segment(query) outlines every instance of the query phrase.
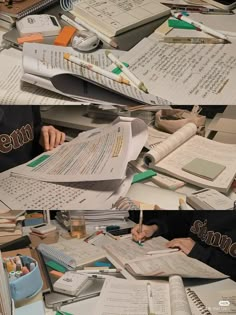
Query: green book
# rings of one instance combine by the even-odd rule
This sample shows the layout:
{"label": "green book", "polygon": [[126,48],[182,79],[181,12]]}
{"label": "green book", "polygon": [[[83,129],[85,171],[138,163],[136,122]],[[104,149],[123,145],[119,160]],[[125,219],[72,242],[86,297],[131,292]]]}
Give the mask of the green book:
{"label": "green book", "polygon": [[207,160],[199,158],[196,158],[190,162],[183,167],[182,170],[183,170],[194,175],[204,178],[208,180],[212,180],[213,181],[225,168],[225,166],[221,164],[217,163]]}

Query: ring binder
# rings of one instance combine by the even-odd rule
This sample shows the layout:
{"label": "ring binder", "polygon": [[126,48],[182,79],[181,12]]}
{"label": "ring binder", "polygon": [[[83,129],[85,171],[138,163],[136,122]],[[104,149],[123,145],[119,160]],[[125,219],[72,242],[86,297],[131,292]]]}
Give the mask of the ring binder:
{"label": "ring binder", "polygon": [[189,288],[187,288],[186,291],[187,296],[188,296],[201,314],[208,315],[212,315],[212,314],[196,293],[196,292],[192,290]]}

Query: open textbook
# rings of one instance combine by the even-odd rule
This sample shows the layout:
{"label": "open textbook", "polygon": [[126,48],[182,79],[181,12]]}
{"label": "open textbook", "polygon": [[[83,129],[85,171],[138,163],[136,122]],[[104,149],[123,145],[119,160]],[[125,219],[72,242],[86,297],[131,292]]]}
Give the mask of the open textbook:
{"label": "open textbook", "polygon": [[49,152],[40,155],[31,161],[20,166],[14,169],[14,173],[22,176],[50,182],[77,182],[94,181],[117,180],[121,180],[125,177],[127,168],[128,162],[137,158],[145,143],[148,137],[146,124],[142,120],[130,118],[120,117],[111,124],[105,127],[95,129],[80,134],[75,139],[56,148]]}
{"label": "open textbook", "polygon": [[96,306],[96,310],[92,315],[103,315],[107,314],[112,315],[156,315],[154,314],[163,315],[192,315],[191,310],[181,277],[176,275],[169,277],[169,282],[162,282],[158,283],[150,280],[150,282],[142,280],[137,281],[133,280],[127,280],[114,278],[106,279],[104,284]]}
{"label": "open textbook", "polygon": [[[149,167],[195,185],[205,188],[213,188],[221,192],[226,193],[229,189],[234,179],[236,172],[236,161],[235,157],[236,153],[236,149],[235,145],[221,143],[196,135],[197,127],[192,123],[188,123],[161,143],[156,145],[153,149],[147,152],[144,156],[144,162]],[[189,162],[197,161],[196,159],[206,160],[206,164],[210,162],[221,165],[225,168],[217,175],[215,179],[211,180],[198,175],[194,175],[189,172],[184,170]]]}
{"label": "open textbook", "polygon": [[170,13],[170,9],[160,3],[160,0],[141,0],[137,1],[129,0],[125,1],[121,0],[114,1],[110,0],[105,1],[101,0],[77,0],[73,6],[73,14],[93,27],[95,29],[111,37],[119,34],[162,17]]}
{"label": "open textbook", "polygon": [[[115,92],[121,99],[117,101],[125,105],[133,105],[135,101],[141,103],[152,105],[167,105],[172,103],[149,93],[145,93],[132,85],[122,84],[89,69],[78,65],[64,59],[64,53],[69,53],[85,61],[96,65],[103,69],[111,65],[111,61],[105,56],[105,50],[99,50],[96,52],[88,54],[80,53],[69,47],[63,47],[52,45],[41,44],[33,43],[34,44],[25,43],[23,47],[23,74],[21,80],[62,94],[79,100],[81,93],[85,94],[83,86],[83,82],[85,81],[97,86],[97,89],[93,91],[93,96],[99,98],[101,94],[101,88],[109,91],[109,98],[106,94],[106,100],[114,103],[116,103],[116,98],[114,95]],[[123,100],[122,96],[128,98],[129,102]],[[113,102],[112,101],[112,95],[114,99]]]}
{"label": "open textbook", "polygon": [[[189,257],[180,251],[168,253],[161,253],[161,250],[166,249],[167,240],[162,237],[156,237],[158,238],[153,238],[147,241],[141,246],[129,239],[118,240],[117,242],[108,244],[102,247],[108,252],[108,254],[116,260],[134,276],[163,277],[165,277],[177,274],[185,278],[199,278],[218,279],[227,278],[227,276],[198,260]],[[152,251],[158,251],[158,254],[151,255],[147,254]]]}
{"label": "open textbook", "polygon": [[192,104],[211,105],[236,105],[235,85],[236,75],[236,57],[235,53],[236,47],[236,43],[228,44],[219,44],[215,45],[211,44],[172,44],[161,42],[157,39],[152,37],[152,39],[146,38],[141,41],[134,47],[118,59],[122,62],[127,62],[131,71],[144,83],[150,93],[175,104],[186,105]]}

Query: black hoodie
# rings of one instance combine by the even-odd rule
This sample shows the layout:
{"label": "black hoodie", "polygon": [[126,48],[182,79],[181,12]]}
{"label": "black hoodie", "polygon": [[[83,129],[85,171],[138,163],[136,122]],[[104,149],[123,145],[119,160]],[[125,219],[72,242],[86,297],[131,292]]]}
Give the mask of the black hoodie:
{"label": "black hoodie", "polygon": [[18,165],[26,162],[30,160],[42,152],[42,148],[39,144],[40,131],[42,126],[41,122],[40,111],[39,106],[31,106],[27,105],[21,106],[5,105],[1,105],[0,108],[0,172],[2,172]]}
{"label": "black hoodie", "polygon": [[152,236],[157,236],[161,235],[170,240],[174,238],[181,238],[190,237],[196,242],[188,256],[199,260],[229,276],[236,282],[236,211],[232,210],[233,211],[152,211],[148,211],[146,218],[144,223],[148,225],[155,224],[159,226],[158,231]]}

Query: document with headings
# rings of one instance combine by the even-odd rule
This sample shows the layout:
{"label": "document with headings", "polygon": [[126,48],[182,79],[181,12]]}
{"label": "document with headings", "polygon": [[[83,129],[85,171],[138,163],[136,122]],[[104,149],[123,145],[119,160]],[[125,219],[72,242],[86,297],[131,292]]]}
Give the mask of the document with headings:
{"label": "document with headings", "polygon": [[[23,73],[22,80],[25,80],[25,76],[34,76],[41,77],[50,81],[51,85],[60,93],[65,94],[73,98],[80,98],[81,90],[78,86],[81,82],[85,81],[97,86],[110,92],[118,94],[118,96],[128,98],[130,105],[134,105],[134,101],[145,104],[154,105],[169,105],[170,102],[149,93],[144,93],[139,89],[131,85],[120,83],[96,72],[91,70],[91,67],[87,67],[81,66],[64,59],[64,53],[68,53],[85,61],[104,69],[113,63],[105,56],[105,50],[100,50],[96,52],[87,54],[77,52],[70,47],[66,47],[33,43],[34,44],[25,43],[23,49]],[[125,105],[129,105],[126,100]],[[40,84],[40,80],[38,80],[38,84]],[[114,104],[116,101],[114,96],[114,98]]]}
{"label": "document with headings", "polygon": [[150,93],[167,100],[175,104],[186,105],[192,104],[211,105],[236,105],[235,83],[236,79],[236,44],[200,44],[171,44],[145,38],[123,56],[118,59],[129,64],[129,68],[138,78],[144,82]]}
{"label": "document with headings", "polygon": [[124,1],[120,0],[115,1],[109,0],[105,1],[101,0],[79,0],[74,3],[72,13],[82,20],[86,22],[97,30],[111,37],[119,34],[162,17],[170,13],[170,9],[161,4],[159,0],[139,0],[141,1],[128,0]]}
{"label": "document with headings", "polygon": [[97,128],[87,132],[83,133],[73,140],[58,147],[49,152],[43,153],[31,161],[20,166],[14,169],[14,173],[22,176],[50,182],[80,182],[114,180],[119,180],[124,179],[129,161],[137,158],[145,143],[148,135],[146,123],[139,119],[122,118],[115,123],[109,125],[105,128]]}
{"label": "document with headings", "polygon": [[[199,278],[218,279],[227,278],[228,276],[223,274],[200,261],[189,257],[180,251],[168,253],[169,252],[160,252],[166,248],[166,244],[168,241],[162,237],[156,237],[158,238],[153,238],[144,242],[143,246],[140,246],[131,239],[120,240],[110,244],[104,245],[103,247],[108,253],[112,257],[132,274],[135,276],[165,277],[177,274],[186,278]],[[146,253],[158,250],[157,254],[150,255]]]}
{"label": "document with headings", "polygon": [[112,315],[146,315],[150,314],[167,315],[191,315],[191,311],[185,291],[182,279],[178,276],[171,276],[168,281],[159,283],[152,281],[149,282],[141,280],[137,281],[127,280],[114,278],[106,279],[101,292],[98,302],[96,306],[96,310],[92,315],[103,315],[107,314]]}
{"label": "document with headings", "polygon": [[[207,188],[212,188],[224,193],[228,191],[234,179],[236,172],[236,162],[235,157],[236,153],[236,149],[235,145],[221,143],[196,135],[196,127],[192,122],[177,131],[144,155],[144,162],[148,167],[167,174],[200,187]],[[213,180],[206,179],[196,175],[191,174],[183,169],[185,165],[197,158],[207,160],[225,166],[224,170]]]}

